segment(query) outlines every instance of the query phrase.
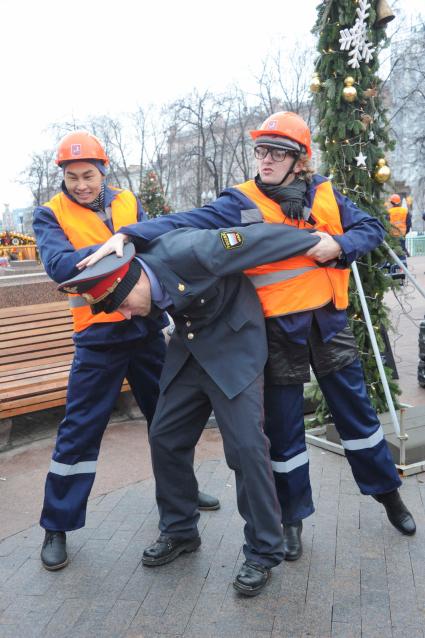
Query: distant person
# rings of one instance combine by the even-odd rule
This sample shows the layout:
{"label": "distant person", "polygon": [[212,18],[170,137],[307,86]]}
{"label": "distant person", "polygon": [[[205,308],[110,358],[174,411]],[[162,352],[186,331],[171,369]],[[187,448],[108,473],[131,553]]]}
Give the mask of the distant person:
{"label": "distant person", "polygon": [[[121,312],[93,314],[87,301],[78,294],[70,294],[69,301],[74,323],[75,352],[68,384],[65,416],[60,425],[45,488],[45,495],[40,524],[46,531],[41,556],[44,567],[51,571],[67,566],[66,531],[82,528],[85,523],[87,502],[95,477],[97,460],[103,435],[121,390],[124,379],[128,380],[134,396],[149,425],[152,420],[159,393],[159,378],[164,360],[166,348],[162,329],[168,322],[163,313],[154,318],[136,317],[128,321]],[[120,226],[147,219],[141,205],[131,191],[106,186],[105,179],[109,160],[99,139],[85,131],[75,131],[65,136],[58,145],[56,163],[62,168],[64,178],[61,191],[45,204],[35,209],[33,226],[41,259],[48,275],[58,284],[77,274],[76,264],[94,251],[92,245],[104,243]],[[218,500],[200,492],[198,505],[203,509],[218,509]]]}
{"label": "distant person", "polygon": [[401,197],[397,193],[393,193],[390,198],[391,207],[388,210],[388,217],[391,227],[390,234],[394,237],[398,238],[401,247],[405,255],[409,256],[406,246],[406,234],[410,231],[412,219],[409,211],[407,207],[401,206]]}

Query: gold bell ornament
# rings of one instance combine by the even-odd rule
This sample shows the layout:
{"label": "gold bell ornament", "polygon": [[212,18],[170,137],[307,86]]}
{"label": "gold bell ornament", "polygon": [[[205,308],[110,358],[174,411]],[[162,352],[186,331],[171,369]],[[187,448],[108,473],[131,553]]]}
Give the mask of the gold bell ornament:
{"label": "gold bell ornament", "polygon": [[343,99],[347,102],[353,102],[357,97],[357,91],[355,87],[353,85],[355,81],[353,77],[349,76],[344,80],[344,82],[345,86],[342,92]]}
{"label": "gold bell ornament", "polygon": [[391,175],[391,171],[389,167],[388,167],[384,158],[378,160],[376,169],[374,174],[374,178],[377,182],[381,184],[387,182]]}
{"label": "gold bell ornament", "polygon": [[321,83],[320,78],[318,73],[314,73],[311,80],[310,87],[310,91],[313,93],[317,93],[320,91],[321,87]]}

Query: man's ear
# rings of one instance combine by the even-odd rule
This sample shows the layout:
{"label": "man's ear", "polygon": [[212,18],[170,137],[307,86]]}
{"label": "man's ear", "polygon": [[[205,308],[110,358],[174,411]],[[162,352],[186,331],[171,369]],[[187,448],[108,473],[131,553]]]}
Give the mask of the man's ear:
{"label": "man's ear", "polygon": [[302,159],[298,159],[294,166],[293,171],[295,174],[299,174],[299,173],[303,172],[304,168],[304,162]]}

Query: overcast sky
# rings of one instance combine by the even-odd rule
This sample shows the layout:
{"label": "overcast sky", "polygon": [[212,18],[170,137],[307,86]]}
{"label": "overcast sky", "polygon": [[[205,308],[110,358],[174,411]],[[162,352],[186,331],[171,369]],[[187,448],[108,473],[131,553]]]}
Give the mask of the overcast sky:
{"label": "overcast sky", "polygon": [[[162,104],[189,93],[192,89],[221,91],[235,81],[248,90],[253,88],[252,77],[256,67],[282,35],[295,38],[310,38],[310,31],[315,21],[318,0],[269,0],[265,2],[250,0],[158,0],[146,3],[133,0],[72,0],[68,2],[57,0],[0,0],[0,55],[2,71],[0,134],[0,216],[5,202],[13,208],[31,204],[31,196],[27,188],[17,185],[18,174],[28,163],[30,154],[51,146],[45,131],[50,123],[103,114],[113,115],[136,110],[138,105]],[[410,18],[425,10],[425,0],[404,0],[400,3]]]}

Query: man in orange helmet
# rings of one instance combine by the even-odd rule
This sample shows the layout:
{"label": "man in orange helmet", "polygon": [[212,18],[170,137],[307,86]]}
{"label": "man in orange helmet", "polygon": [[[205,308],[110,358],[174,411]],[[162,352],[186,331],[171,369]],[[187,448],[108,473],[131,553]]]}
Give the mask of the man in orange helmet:
{"label": "man in orange helmet", "polygon": [[[128,321],[121,312],[92,314],[90,306],[80,294],[68,296],[74,323],[75,354],[69,379],[65,416],[59,427],[57,439],[46,481],[45,496],[40,524],[46,531],[41,556],[44,567],[50,570],[59,569],[67,565],[66,531],[84,527],[87,502],[94,479],[101,439],[126,377],[135,398],[148,423],[152,420],[159,394],[158,382],[165,356],[165,344],[162,330],[168,323],[167,315],[158,313],[156,317],[136,317]],[[87,131],[76,131],[64,136],[58,147],[56,162],[63,170],[64,178],[61,191],[48,202],[35,209],[33,225],[41,258],[47,273],[55,282],[60,283],[77,274],[76,264],[94,251],[93,244],[102,244],[122,225],[140,222],[147,218],[139,201],[131,191],[108,187],[104,181],[109,161],[101,142]],[[199,509],[218,509],[219,500],[199,492]]]}
{"label": "man in orange helmet", "polygon": [[390,206],[388,209],[388,216],[391,227],[390,234],[394,237],[399,238],[400,245],[403,250],[403,252],[409,256],[406,248],[406,242],[405,238],[411,227],[411,215],[407,207],[401,206],[401,197],[396,192],[390,196]]}
{"label": "man in orange helmet", "polygon": [[329,179],[313,173],[310,162],[312,153],[309,127],[298,114],[281,111],[268,117],[259,129],[251,132],[258,171],[254,179],[225,190],[216,201],[201,208],[122,228],[98,253],[98,257],[121,249],[128,236],[138,234],[139,248],[162,233],[180,227],[216,228],[261,222],[283,224],[315,230],[323,240],[305,255],[265,265],[246,271],[258,293],[266,319],[269,355],[265,371],[265,430],[271,442],[271,457],[282,514],[286,560],[297,560],[302,554],[302,520],[314,512],[309,475],[309,463],[305,440],[303,404],[303,385],[310,380],[311,365],[332,414],[355,479],[362,493],[373,497],[384,505],[390,522],[403,534],[414,535],[416,528],[414,519],[402,501],[398,491],[401,482],[386,442],[381,425],[369,399],[355,342],[347,320],[349,264],[381,244],[385,231],[379,220],[362,211],[350,200],[334,189]]}

